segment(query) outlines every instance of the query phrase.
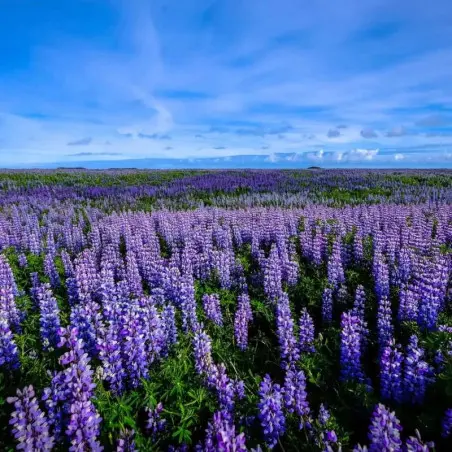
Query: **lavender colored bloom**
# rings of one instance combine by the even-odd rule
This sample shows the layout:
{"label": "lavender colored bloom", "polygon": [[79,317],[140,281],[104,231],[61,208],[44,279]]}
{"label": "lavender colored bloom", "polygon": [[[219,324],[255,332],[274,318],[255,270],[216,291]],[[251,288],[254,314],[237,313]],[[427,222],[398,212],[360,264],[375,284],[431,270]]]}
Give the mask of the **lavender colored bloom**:
{"label": "lavender colored bloom", "polygon": [[238,346],[241,350],[245,350],[248,345],[248,325],[251,320],[252,322],[252,313],[249,296],[244,293],[238,297],[238,307],[235,315],[234,324],[235,338]]}
{"label": "lavender colored bloom", "polygon": [[399,299],[400,299],[398,315],[398,319],[400,322],[405,321],[414,321],[417,319],[418,311],[418,303],[419,301],[417,297],[413,287],[405,287],[400,292]]}
{"label": "lavender colored bloom", "polygon": [[162,352],[164,355],[167,354],[171,346],[177,343],[178,335],[176,321],[176,313],[175,309],[173,305],[167,304],[164,308],[162,312],[163,324],[163,331],[165,339],[166,345]]}
{"label": "lavender colored bloom", "polygon": [[420,433],[417,429],[416,432],[416,436],[411,436],[407,438],[405,448],[404,450],[407,452],[429,452],[429,451],[434,449],[435,445],[432,441],[425,443],[424,443],[421,438]]}
{"label": "lavender colored bloom", "polygon": [[447,438],[451,436],[452,436],[452,408],[450,408],[445,411],[444,417],[442,423],[442,437]]}
{"label": "lavender colored bloom", "polygon": [[299,343],[300,351],[306,353],[312,353],[315,351],[314,342],[314,322],[312,318],[309,314],[306,308],[302,308],[301,315],[299,321]]}
{"label": "lavender colored bloom", "polygon": [[195,332],[199,327],[199,322],[197,317],[196,308],[196,304],[194,288],[193,281],[191,275],[185,275],[181,278],[180,285],[180,291],[178,295],[178,302],[181,309],[182,317],[182,327],[184,332],[190,331]]}
{"label": "lavender colored bloom", "polygon": [[325,426],[330,418],[331,415],[330,414],[329,410],[326,408],[325,407],[323,403],[321,403],[319,409],[318,420],[320,424],[320,425]]}
{"label": "lavender colored bloom", "polygon": [[20,366],[19,359],[18,350],[13,338],[13,335],[10,329],[7,321],[2,312],[0,312],[0,367],[4,367],[11,369],[16,369]]}
{"label": "lavender colored bloom", "polygon": [[204,294],[202,299],[203,305],[204,310],[208,319],[209,319],[218,326],[222,326],[223,322],[222,316],[219,296],[216,294]]}
{"label": "lavender colored bloom", "polygon": [[399,346],[392,340],[388,344],[384,349],[380,359],[380,376],[381,394],[382,398],[388,400],[392,399],[398,402],[403,401],[402,368],[403,356]]}
{"label": "lavender colored bloom", "polygon": [[135,436],[135,432],[133,430],[131,431],[127,430],[123,432],[122,432],[121,436],[118,440],[116,450],[116,452],[137,452],[138,450],[136,447],[134,436]]}
{"label": "lavender colored bloom", "polygon": [[[228,377],[224,364],[216,365],[215,364],[210,367],[210,371],[207,375],[207,386],[215,390],[216,391],[220,408],[225,413],[232,413],[234,407],[236,392],[237,388],[235,382]],[[239,385],[239,392],[241,389]]]}
{"label": "lavender colored bloom", "polygon": [[103,449],[97,439],[100,432],[99,424],[101,420],[91,400],[95,386],[92,379],[93,373],[89,363],[90,359],[85,351],[83,342],[78,336],[77,329],[73,328],[60,329],[60,347],[66,345],[68,350],[60,357],[60,364],[67,367],[53,376],[51,388],[45,390],[45,397],[46,404],[50,410],[52,422],[59,428],[58,423],[64,413],[69,417],[66,430],[71,446],[69,450],[74,451],[81,451],[88,450],[99,451]]}
{"label": "lavender colored bloom", "polygon": [[160,432],[164,431],[166,424],[166,420],[161,418],[161,414],[163,410],[163,406],[161,402],[153,409],[148,407],[146,410],[148,414],[148,418],[146,424],[146,429],[149,431],[153,438]]}
{"label": "lavender colored bloom", "polygon": [[271,450],[275,447],[280,436],[284,434],[286,428],[285,423],[285,417],[283,411],[283,396],[282,391],[279,385],[273,383],[269,375],[267,373],[261,383],[259,389],[260,401],[258,405],[259,411],[259,418],[262,426],[265,439],[268,446]]}
{"label": "lavender colored bloom", "polygon": [[54,288],[58,287],[60,284],[60,279],[54,260],[53,255],[47,253],[44,259],[44,273],[49,277],[51,286]]}
{"label": "lavender colored bloom", "polygon": [[281,296],[282,292],[282,275],[281,262],[276,245],[274,243],[271,249],[270,254],[264,265],[264,291],[267,296],[269,301],[273,303]]}
{"label": "lavender colored bloom", "polygon": [[43,344],[44,350],[53,350],[57,345],[59,341],[59,337],[58,333],[60,328],[59,307],[56,299],[53,295],[48,283],[40,285],[36,290],[36,296],[40,311],[40,331]]}
{"label": "lavender colored bloom", "polygon": [[289,413],[296,413],[301,418],[300,429],[302,428],[310,413],[309,404],[307,400],[306,383],[306,379],[303,371],[295,369],[293,366],[287,369],[284,382],[283,391],[284,403],[286,408]]}
{"label": "lavender colored bloom", "polygon": [[361,323],[359,318],[351,314],[345,312],[342,314],[341,325],[341,379],[348,381],[352,381],[363,382],[364,378],[361,362]]}
{"label": "lavender colored bloom", "polygon": [[384,298],[388,298],[390,293],[389,273],[388,266],[384,261],[381,253],[377,251],[374,256],[373,267],[373,274],[375,281],[375,290],[379,303]]}
{"label": "lavender colored bloom", "polygon": [[328,280],[331,285],[336,288],[341,284],[345,282],[345,277],[342,262],[341,244],[338,238],[333,245],[332,253],[328,261]]}
{"label": "lavender colored bloom", "polygon": [[193,339],[193,343],[195,362],[195,368],[198,374],[203,375],[208,374],[213,364],[211,353],[211,340],[209,336],[204,331],[200,330],[201,331],[196,332]]}
{"label": "lavender colored bloom", "polygon": [[208,425],[206,432],[206,436],[203,445],[199,444],[195,450],[201,452],[243,452],[247,451],[244,433],[236,434],[235,427],[229,415],[229,414],[219,411],[213,414],[213,420]]}
{"label": "lavender colored bloom", "polygon": [[291,314],[289,299],[287,294],[283,293],[280,298],[277,299],[276,303],[276,312],[277,334],[279,342],[282,364],[283,369],[299,359],[300,354],[297,342],[294,333],[294,321]]}
{"label": "lavender colored bloom", "polygon": [[122,356],[124,369],[126,370],[129,384],[131,388],[137,388],[141,384],[140,380],[148,378],[149,372],[148,351],[146,342],[146,338],[142,315],[136,305],[131,303],[125,311],[121,319],[122,327],[120,332],[122,345]]}
{"label": "lavender colored bloom", "polygon": [[111,322],[107,328],[105,333],[105,337],[99,340],[97,346],[99,350],[99,357],[103,365],[103,379],[108,382],[113,393],[117,394],[121,394],[125,388],[126,371],[124,368],[122,352],[122,340],[120,336],[120,325],[115,322]]}
{"label": "lavender colored bloom", "polygon": [[18,262],[20,267],[25,268],[29,265],[28,264],[27,258],[25,254],[21,253],[18,257]]}
{"label": "lavender colored bloom", "polygon": [[391,309],[391,305],[389,300],[386,296],[382,296],[378,305],[377,322],[377,327],[379,344],[381,349],[385,347],[389,343],[392,338],[393,334],[392,315]]}
{"label": "lavender colored bloom", "polygon": [[15,438],[18,442],[17,449],[28,452],[45,451],[51,451],[54,445],[54,437],[50,435],[48,422],[44,412],[40,408],[36,399],[33,387],[25,387],[22,391],[17,390],[17,397],[12,397],[8,398],[8,402],[14,404],[15,409],[12,413],[10,423],[13,427],[12,431]]}
{"label": "lavender colored bloom", "polygon": [[402,429],[401,425],[394,412],[390,412],[384,405],[378,404],[373,413],[368,435],[370,442],[369,452],[387,452],[402,451],[402,442],[400,437],[400,433]]}
{"label": "lavender colored bloom", "polygon": [[405,359],[403,383],[404,389],[404,399],[414,404],[420,404],[423,402],[428,383],[432,380],[433,370],[429,364],[423,359],[424,351],[418,344],[418,339],[416,335],[411,335],[407,349],[407,354]]}
{"label": "lavender colored bloom", "polygon": [[104,450],[97,439],[98,435],[99,437],[101,419],[94,406],[91,401],[75,400],[70,407],[70,420],[66,432],[70,439],[71,447],[70,445],[69,451],[80,452],[87,450],[95,452]]}
{"label": "lavender colored bloom", "polygon": [[71,327],[77,329],[77,333],[84,343],[86,350],[92,357],[96,356],[98,352],[96,344],[98,340],[98,336],[104,328],[100,305],[96,302],[89,298],[88,298],[72,308],[70,318]]}
{"label": "lavender colored bloom", "polygon": [[332,289],[328,287],[324,289],[322,296],[322,318],[324,323],[331,323],[333,314],[333,293]]}

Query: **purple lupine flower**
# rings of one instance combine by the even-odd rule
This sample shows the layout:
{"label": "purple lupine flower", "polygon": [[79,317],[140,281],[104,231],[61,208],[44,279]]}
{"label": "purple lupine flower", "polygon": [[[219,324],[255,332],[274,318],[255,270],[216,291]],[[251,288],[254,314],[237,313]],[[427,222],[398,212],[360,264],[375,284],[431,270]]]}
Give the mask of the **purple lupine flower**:
{"label": "purple lupine flower", "polygon": [[123,316],[121,317],[122,327],[120,333],[121,337],[123,366],[126,371],[129,384],[131,388],[136,388],[140,386],[142,378],[147,379],[149,374],[149,366],[145,330],[142,315],[138,307],[132,303],[125,308]]}
{"label": "purple lupine flower", "polygon": [[289,413],[296,413],[301,418],[300,429],[302,429],[310,413],[309,404],[307,400],[306,384],[306,380],[304,372],[293,367],[289,367],[286,372],[283,389],[284,404]]}
{"label": "purple lupine flower", "polygon": [[320,425],[325,426],[330,418],[331,415],[330,414],[329,410],[325,407],[323,403],[321,403],[319,408],[318,419]]}
{"label": "purple lupine flower", "polygon": [[161,414],[163,410],[163,406],[161,402],[159,402],[154,409],[148,407],[146,410],[148,414],[148,418],[146,424],[146,429],[149,431],[153,438],[160,432],[164,430],[166,426],[166,420],[161,418]]}
{"label": "purple lupine flower", "polygon": [[352,314],[358,318],[360,322],[361,338],[361,351],[363,352],[368,341],[369,331],[367,327],[367,323],[365,320],[365,306],[366,298],[364,289],[362,285],[358,285],[356,292],[354,303],[352,311]]}
{"label": "purple lupine flower", "polygon": [[442,437],[445,438],[452,436],[452,408],[450,408],[445,411],[444,417],[442,423]]}
{"label": "purple lupine flower", "polygon": [[67,396],[66,391],[64,388],[64,381],[65,375],[61,372],[54,372],[52,376],[51,385],[43,390],[42,400],[44,403],[46,408],[49,424],[56,440],[59,440],[64,428],[63,421],[64,412],[60,404],[65,401]]}
{"label": "purple lupine flower", "polygon": [[377,323],[378,339],[381,351],[390,341],[392,339],[393,333],[392,316],[390,300],[386,296],[382,296],[378,304]]}
{"label": "purple lupine flower", "polygon": [[21,332],[21,322],[24,316],[25,315],[21,312],[16,304],[15,299],[14,289],[12,285],[6,281],[0,279],[1,282],[0,287],[0,314],[4,317],[12,331],[17,332]]}
{"label": "purple lupine flower", "polygon": [[151,297],[142,297],[139,301],[139,303],[144,335],[146,343],[146,349],[148,365],[153,363],[156,360],[160,358],[161,351],[166,347],[166,337],[163,322],[161,317],[155,306]]}
{"label": "purple lupine flower", "polygon": [[[77,335],[77,329],[73,328],[60,329],[60,347],[66,345],[68,350],[60,357],[60,364],[67,367],[53,376],[51,388],[45,391],[46,405],[51,408],[53,422],[58,422],[62,412],[69,416],[69,421],[66,429],[71,445],[69,450],[74,451],[90,450],[99,451],[103,449],[97,439],[100,432],[99,424],[101,420],[91,400],[95,386],[92,379],[93,372],[89,363],[90,359],[84,348],[83,342]],[[58,407],[59,403],[63,405]]]}
{"label": "purple lupine flower", "polygon": [[70,323],[72,328],[76,328],[78,336],[81,338],[85,345],[86,351],[93,357],[97,355],[98,351],[96,344],[98,340],[98,337],[104,328],[100,305],[90,298],[88,298],[72,308],[70,316]]}
{"label": "purple lupine flower", "polygon": [[277,443],[280,436],[284,434],[286,428],[285,423],[285,417],[283,411],[283,398],[282,391],[279,385],[273,383],[269,375],[267,373],[262,381],[259,389],[260,401],[258,405],[259,411],[259,418],[262,426],[265,439],[267,444],[270,449],[273,449]]}
{"label": "purple lupine flower", "polygon": [[206,432],[206,436],[204,440],[204,444],[200,444],[194,449],[198,452],[244,452],[247,450],[246,446],[244,433],[236,434],[235,427],[228,413],[219,411],[213,414],[213,420],[208,425]]}
{"label": "purple lupine flower", "polygon": [[34,392],[33,386],[27,386],[21,391],[17,389],[17,397],[9,397],[7,401],[14,404],[15,410],[11,415],[10,423],[13,427],[12,432],[18,443],[17,449],[28,452],[43,451],[51,451],[54,445],[54,437],[50,435],[48,422],[44,412],[40,408]]}
{"label": "purple lupine flower", "polygon": [[121,433],[120,439],[119,437],[116,448],[116,452],[137,452],[138,450],[136,446],[134,436],[135,438],[135,433],[133,430],[129,431],[130,430],[126,430]]}
{"label": "purple lupine flower", "polygon": [[370,442],[369,452],[393,452],[402,450],[402,442],[400,437],[400,433],[402,429],[399,419],[396,417],[394,412],[390,412],[383,404],[378,404],[373,413],[368,435]]}
{"label": "purple lupine flower", "polygon": [[199,375],[207,375],[210,371],[213,364],[211,353],[211,338],[204,331],[200,330],[195,333],[193,340],[193,344],[195,361],[195,369]]}
{"label": "purple lupine flower", "polygon": [[204,294],[202,298],[203,307],[206,315],[208,319],[209,319],[218,326],[222,326],[223,322],[222,314],[221,310],[220,301],[218,294]]}
{"label": "purple lupine flower", "polygon": [[388,265],[384,262],[382,254],[378,251],[374,254],[373,269],[373,274],[375,282],[375,290],[379,303],[384,298],[388,298],[390,294],[390,289],[389,274]]}
{"label": "purple lupine flower", "polygon": [[281,296],[282,292],[282,277],[281,262],[276,245],[273,243],[269,256],[265,262],[263,271],[264,275],[264,291],[269,301],[273,303]]}
{"label": "purple lupine flower", "polygon": [[341,284],[345,282],[345,278],[344,273],[342,262],[341,244],[339,239],[336,239],[333,245],[332,252],[328,260],[328,281],[335,289]]}
{"label": "purple lupine flower", "polygon": [[40,311],[40,332],[43,343],[44,350],[53,350],[57,345],[59,341],[59,337],[58,333],[60,328],[59,307],[56,299],[53,295],[49,284],[45,283],[36,288],[36,296]]}
{"label": "purple lupine flower", "polygon": [[306,308],[302,308],[301,315],[299,321],[299,343],[300,351],[306,353],[312,353],[315,351],[314,342],[314,335],[315,331],[314,326],[314,322],[312,318],[309,314]]}
{"label": "purple lupine flower", "polygon": [[428,383],[431,381],[434,374],[430,365],[423,359],[424,351],[418,344],[418,339],[416,335],[411,335],[407,349],[407,354],[405,359],[404,368],[403,387],[404,385],[404,399],[414,404],[420,404],[423,402]]}
{"label": "purple lupine flower", "polygon": [[324,323],[331,323],[333,314],[333,292],[331,288],[327,287],[326,287],[323,292],[322,297],[322,318]]}
{"label": "purple lupine flower", "polygon": [[193,278],[188,274],[182,276],[180,282],[180,288],[178,296],[178,302],[181,309],[182,317],[182,327],[184,332],[190,331],[193,332],[197,331],[199,328],[199,322],[197,316],[196,309],[195,290],[194,292]]}
{"label": "purple lupine flower", "polygon": [[417,319],[418,307],[419,301],[417,297],[413,287],[409,286],[400,290],[399,298],[400,300],[398,314],[398,318],[399,322],[408,321],[414,321]]}
{"label": "purple lupine flower", "polygon": [[103,379],[108,382],[113,393],[117,394],[121,394],[125,388],[126,370],[124,369],[121,346],[122,342],[120,335],[120,326],[117,322],[111,321],[105,332],[105,337],[99,340],[97,346],[99,350],[99,358],[102,363]]}
{"label": "purple lupine flower", "polygon": [[46,254],[44,258],[44,271],[45,275],[49,277],[50,281],[50,285],[54,288],[57,288],[60,284],[60,279],[54,260],[54,256],[50,254]]}
{"label": "purple lupine flower", "polygon": [[344,312],[341,319],[341,378],[346,381],[350,381],[363,382],[364,378],[361,362],[361,323],[358,317],[350,313]]}
{"label": "purple lupine flower", "polygon": [[326,447],[331,446],[329,445],[337,443],[338,437],[337,439],[337,435],[334,430],[327,430],[322,436],[323,441]]}
{"label": "purple lupine flower", "polygon": [[398,402],[401,402],[403,398],[402,373],[402,368],[403,356],[400,350],[400,346],[395,344],[394,340],[391,340],[383,350],[380,360],[380,377],[381,395],[383,399],[390,400],[392,399]]}
{"label": "purple lupine flower", "polygon": [[0,312],[0,367],[4,366],[9,369],[16,369],[20,366],[17,346],[14,341],[13,335],[7,321],[2,312]]}
{"label": "purple lupine flower", "polygon": [[239,384],[238,388],[236,383],[228,377],[225,366],[222,363],[218,365],[212,365],[207,376],[207,386],[215,390],[217,395],[220,408],[224,413],[232,413],[234,408],[235,401],[235,397],[237,394],[237,388],[240,392],[241,388]]}
{"label": "purple lupine flower", "polygon": [[294,321],[291,313],[288,294],[284,292],[276,301],[276,313],[277,333],[280,349],[282,367],[285,368],[299,359],[300,354],[294,331]]}
{"label": "purple lupine flower", "polygon": [[18,262],[20,267],[25,268],[29,265],[28,264],[27,258],[25,254],[21,253],[18,257]]}
{"label": "purple lupine flower", "polygon": [[66,432],[70,439],[71,447],[70,445],[69,451],[77,452],[87,450],[95,452],[104,450],[97,439],[100,430],[99,426],[102,420],[100,417],[91,401],[75,400],[70,407],[70,420]]}
{"label": "purple lupine flower", "polygon": [[234,324],[235,338],[237,342],[238,347],[242,350],[246,349],[248,345],[248,325],[252,320],[252,312],[251,308],[250,301],[248,294],[244,293],[238,297],[238,306],[237,310],[235,314]]}
{"label": "purple lupine flower", "polygon": [[169,350],[171,346],[177,343],[178,338],[178,334],[176,322],[176,312],[174,306],[170,304],[166,304],[162,311],[163,327],[163,331],[166,345],[164,347],[162,351],[162,355],[167,355]]}
{"label": "purple lupine flower", "polygon": [[411,436],[407,438],[405,447],[404,451],[409,452],[428,452],[434,449],[435,446],[433,441],[428,442],[424,443],[421,438],[420,432],[417,430],[415,430],[416,436]]}

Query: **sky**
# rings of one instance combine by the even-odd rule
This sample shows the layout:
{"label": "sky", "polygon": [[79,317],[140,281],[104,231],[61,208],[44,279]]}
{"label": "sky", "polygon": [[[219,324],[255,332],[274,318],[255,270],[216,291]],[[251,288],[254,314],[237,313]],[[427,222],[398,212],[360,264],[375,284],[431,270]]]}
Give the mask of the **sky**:
{"label": "sky", "polygon": [[220,167],[233,156],[256,156],[266,164],[333,167],[452,167],[452,1],[394,0],[339,1],[263,0],[0,0],[0,167],[72,165],[127,161],[150,159],[180,159],[191,161],[208,158]]}

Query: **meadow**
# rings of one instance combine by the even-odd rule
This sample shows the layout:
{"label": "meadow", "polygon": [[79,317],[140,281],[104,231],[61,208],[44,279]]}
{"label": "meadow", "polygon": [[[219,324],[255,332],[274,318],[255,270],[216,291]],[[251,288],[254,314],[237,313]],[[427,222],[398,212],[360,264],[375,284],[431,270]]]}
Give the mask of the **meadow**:
{"label": "meadow", "polygon": [[267,451],[452,451],[452,171],[443,170],[149,171],[129,170],[0,171],[0,450],[51,451]]}

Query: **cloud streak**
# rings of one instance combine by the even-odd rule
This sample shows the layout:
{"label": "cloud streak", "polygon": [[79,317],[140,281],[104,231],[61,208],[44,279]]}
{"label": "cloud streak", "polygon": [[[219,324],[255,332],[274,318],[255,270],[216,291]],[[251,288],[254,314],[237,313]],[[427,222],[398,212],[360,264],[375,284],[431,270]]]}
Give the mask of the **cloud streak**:
{"label": "cloud streak", "polygon": [[67,144],[67,146],[85,146],[89,145],[93,141],[91,137],[85,137],[87,138],[77,139],[79,140],[69,141]]}

